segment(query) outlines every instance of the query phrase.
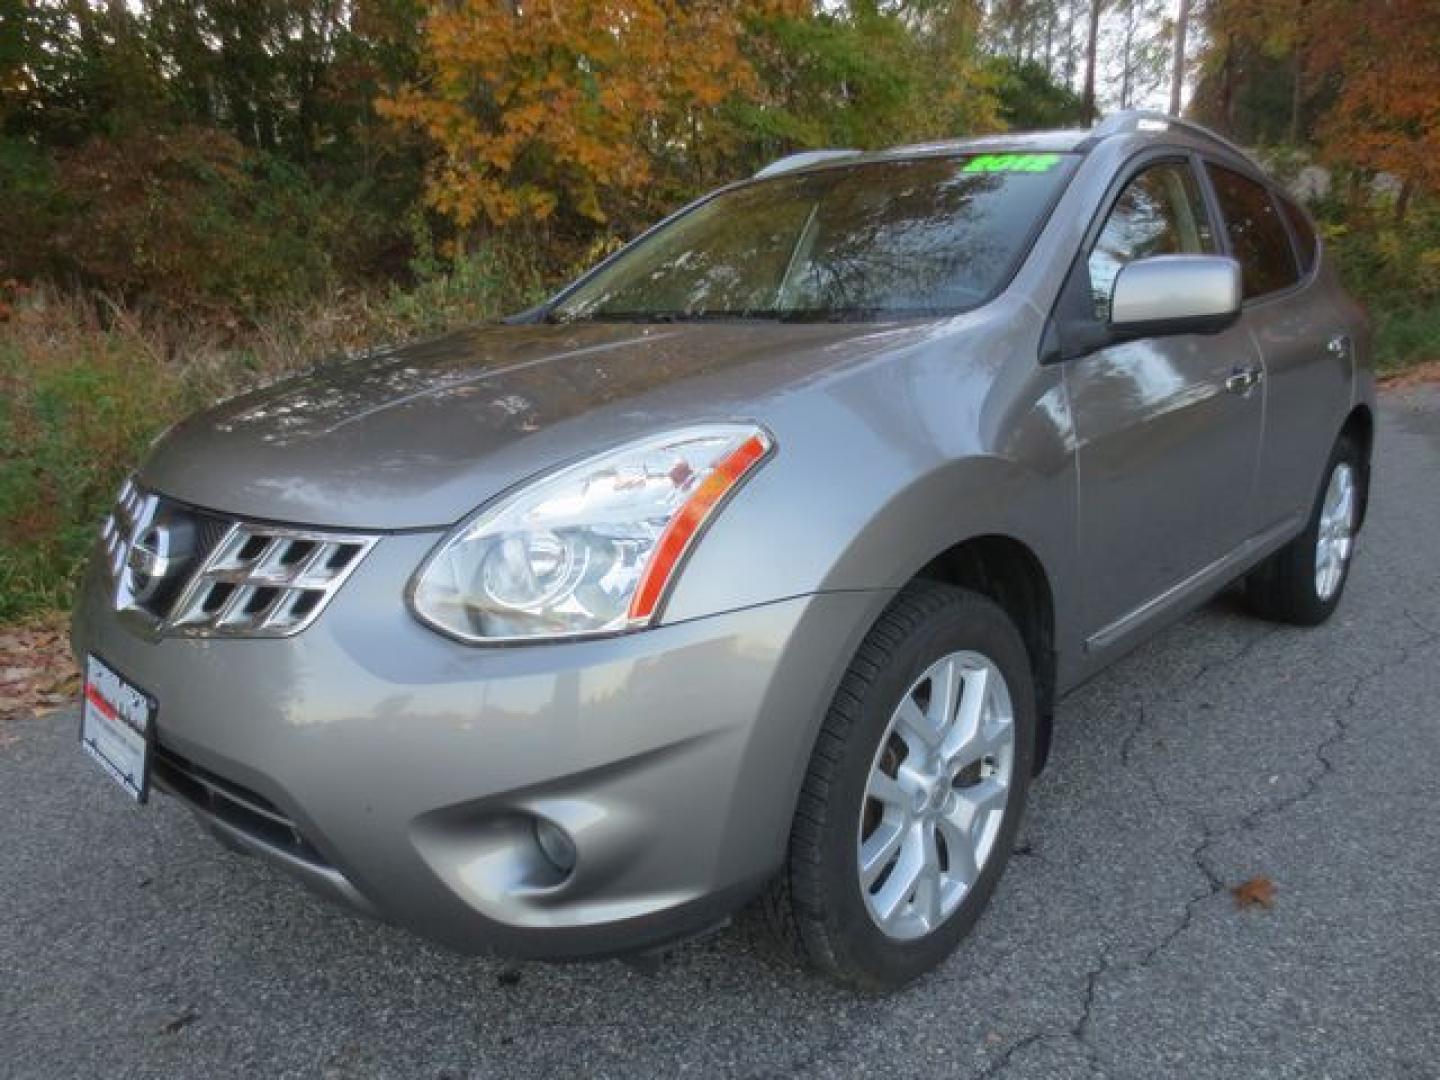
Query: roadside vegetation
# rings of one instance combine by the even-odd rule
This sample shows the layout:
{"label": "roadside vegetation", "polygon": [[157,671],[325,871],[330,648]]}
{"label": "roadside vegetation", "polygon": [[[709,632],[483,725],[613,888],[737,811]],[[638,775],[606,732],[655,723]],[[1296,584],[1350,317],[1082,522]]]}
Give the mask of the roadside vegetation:
{"label": "roadside vegetation", "polygon": [[[123,476],[158,432],[188,411],[331,354],[434,333],[522,308],[685,199],[789,151],[817,146],[870,146],[1015,128],[1086,124],[1098,111],[1165,96],[1176,6],[1164,0],[902,0],[815,4],[808,0],[634,0],[521,6],[478,0],[427,6],[418,0],[270,0],[262,5],[183,0],[0,0],[0,622],[65,607],[98,523]],[[1340,0],[1212,0],[1190,18],[1189,77],[1197,116],[1268,154],[1296,183],[1325,180],[1308,200],[1351,288],[1369,305],[1387,372],[1440,356],[1440,16],[1426,0],[1392,0],[1357,29]]]}

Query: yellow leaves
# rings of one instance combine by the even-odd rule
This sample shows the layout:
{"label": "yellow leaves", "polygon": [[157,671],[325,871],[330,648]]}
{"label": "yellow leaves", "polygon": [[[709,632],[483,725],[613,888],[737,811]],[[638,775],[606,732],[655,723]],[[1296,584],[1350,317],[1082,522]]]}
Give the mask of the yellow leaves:
{"label": "yellow leaves", "polygon": [[604,221],[607,201],[639,192],[651,181],[649,147],[657,134],[706,130],[699,118],[756,91],[757,79],[740,51],[741,18],[749,7],[766,11],[800,6],[791,0],[699,0],[546,0],[518,5],[506,0],[457,0],[432,12],[425,25],[425,75],[420,82],[377,104],[385,118],[422,131],[441,150],[442,163],[431,171],[428,182],[429,202],[464,227],[483,217],[496,226],[518,218],[545,219],[564,207],[591,220]]}

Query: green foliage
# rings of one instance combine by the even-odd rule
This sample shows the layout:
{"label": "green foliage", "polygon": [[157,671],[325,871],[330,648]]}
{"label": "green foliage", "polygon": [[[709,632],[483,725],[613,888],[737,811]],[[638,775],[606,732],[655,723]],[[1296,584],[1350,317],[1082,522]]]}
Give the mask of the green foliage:
{"label": "green foliage", "polygon": [[755,123],[757,135],[778,138],[792,147],[873,147],[911,135],[918,69],[915,43],[897,16],[871,12],[848,18],[830,15],[808,18],[779,18],[757,25],[768,40],[751,45],[763,50],[762,83],[773,87],[774,101],[763,108],[740,106],[741,113]]}
{"label": "green foliage", "polygon": [[[364,235],[364,224],[344,197],[317,188],[298,170],[272,155],[250,150],[223,133],[184,128],[166,133],[94,138],[50,164],[29,163],[25,170],[47,222],[38,230],[32,222],[20,230],[31,242],[0,254],[6,274],[20,278],[53,277],[90,285],[125,299],[181,309],[206,309],[229,316],[255,314],[286,298],[313,296],[337,282],[354,246]],[[0,162],[26,159],[12,142]]]}
{"label": "green foliage", "polygon": [[1440,306],[1407,306],[1393,310],[1372,303],[1371,310],[1376,322],[1376,351],[1379,371],[1383,375],[1395,375],[1440,356]]}
{"label": "green foliage", "polygon": [[52,270],[53,238],[65,224],[67,207],[61,193],[57,171],[50,157],[31,143],[0,136],[0,207],[0,267],[0,279],[25,273],[27,267],[43,273]]}
{"label": "green foliage", "polygon": [[1403,223],[1396,223],[1393,207],[1382,202],[1355,205],[1337,195],[1315,208],[1327,243],[1349,290],[1366,306],[1374,325],[1377,363],[1383,374],[1395,373],[1422,362],[1440,359],[1440,202],[1430,200],[1413,204]]}
{"label": "green foliage", "polygon": [[434,256],[432,242],[419,223],[415,257],[411,264],[415,284],[409,288],[391,287],[381,307],[382,322],[402,327],[408,335],[437,333],[451,327],[491,319],[535,305],[545,298],[554,287],[528,246],[489,242],[470,252],[461,252],[444,264]]}
{"label": "green foliage", "polygon": [[1053,78],[1042,63],[1032,60],[1018,60],[1008,56],[995,58],[988,66],[994,81],[1000,116],[1008,127],[1020,130],[1082,126],[1084,122],[1082,102],[1079,95]]}
{"label": "green foliage", "polygon": [[968,2],[823,5],[805,17],[792,15],[753,20],[744,46],[766,92],[762,102],[733,102],[730,111],[749,150],[747,161],[753,165],[794,150],[827,147],[876,148],[914,140],[958,137],[1003,128],[992,74],[978,50],[979,6]]}
{"label": "green foliage", "polygon": [[302,367],[325,355],[437,333],[524,307],[540,299],[551,285],[526,247],[492,244],[455,258],[453,271],[421,266],[417,286],[328,297],[223,336],[212,327],[165,317],[142,318],[133,310],[40,290],[0,290],[0,342],[0,620],[67,604],[80,567],[120,483],[157,433],[182,416],[217,400]]}
{"label": "green foliage", "polygon": [[67,602],[75,572],[94,539],[96,523],[113,495],[121,462],[133,462],[176,406],[178,381],[159,371],[153,357],[120,339],[100,335],[71,342],[65,355],[46,357],[42,363],[15,339],[0,340],[0,446],[0,585],[0,619]]}

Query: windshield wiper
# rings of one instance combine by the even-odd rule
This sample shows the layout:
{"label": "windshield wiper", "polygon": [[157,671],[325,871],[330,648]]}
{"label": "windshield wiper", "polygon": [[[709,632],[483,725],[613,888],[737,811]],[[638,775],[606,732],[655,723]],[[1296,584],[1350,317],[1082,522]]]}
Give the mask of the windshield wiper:
{"label": "windshield wiper", "polygon": [[554,317],[557,322],[623,322],[664,324],[687,322],[779,321],[785,317],[785,312],[750,310],[728,311],[610,311],[601,310],[577,315]]}

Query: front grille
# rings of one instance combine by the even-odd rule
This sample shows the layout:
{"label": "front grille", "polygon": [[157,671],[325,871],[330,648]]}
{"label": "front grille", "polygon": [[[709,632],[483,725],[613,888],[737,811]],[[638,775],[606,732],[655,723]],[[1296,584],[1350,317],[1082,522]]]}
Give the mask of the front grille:
{"label": "front grille", "polygon": [[138,619],[155,635],[193,636],[282,637],[296,634],[311,624],[378,539],[374,536],[300,529],[244,522],[193,508],[145,491],[128,480],[102,530],[102,544],[112,579],[116,609]]}
{"label": "front grille", "polygon": [[153,761],[154,778],[165,790],[238,831],[268,846],[317,867],[329,867],[328,862],[304,837],[291,819],[264,797],[200,767],[162,744],[156,743]]}
{"label": "front grille", "polygon": [[166,628],[180,634],[217,634],[254,637],[283,637],[300,631],[314,619],[374,543],[374,539],[236,523],[193,577],[168,616]]}

